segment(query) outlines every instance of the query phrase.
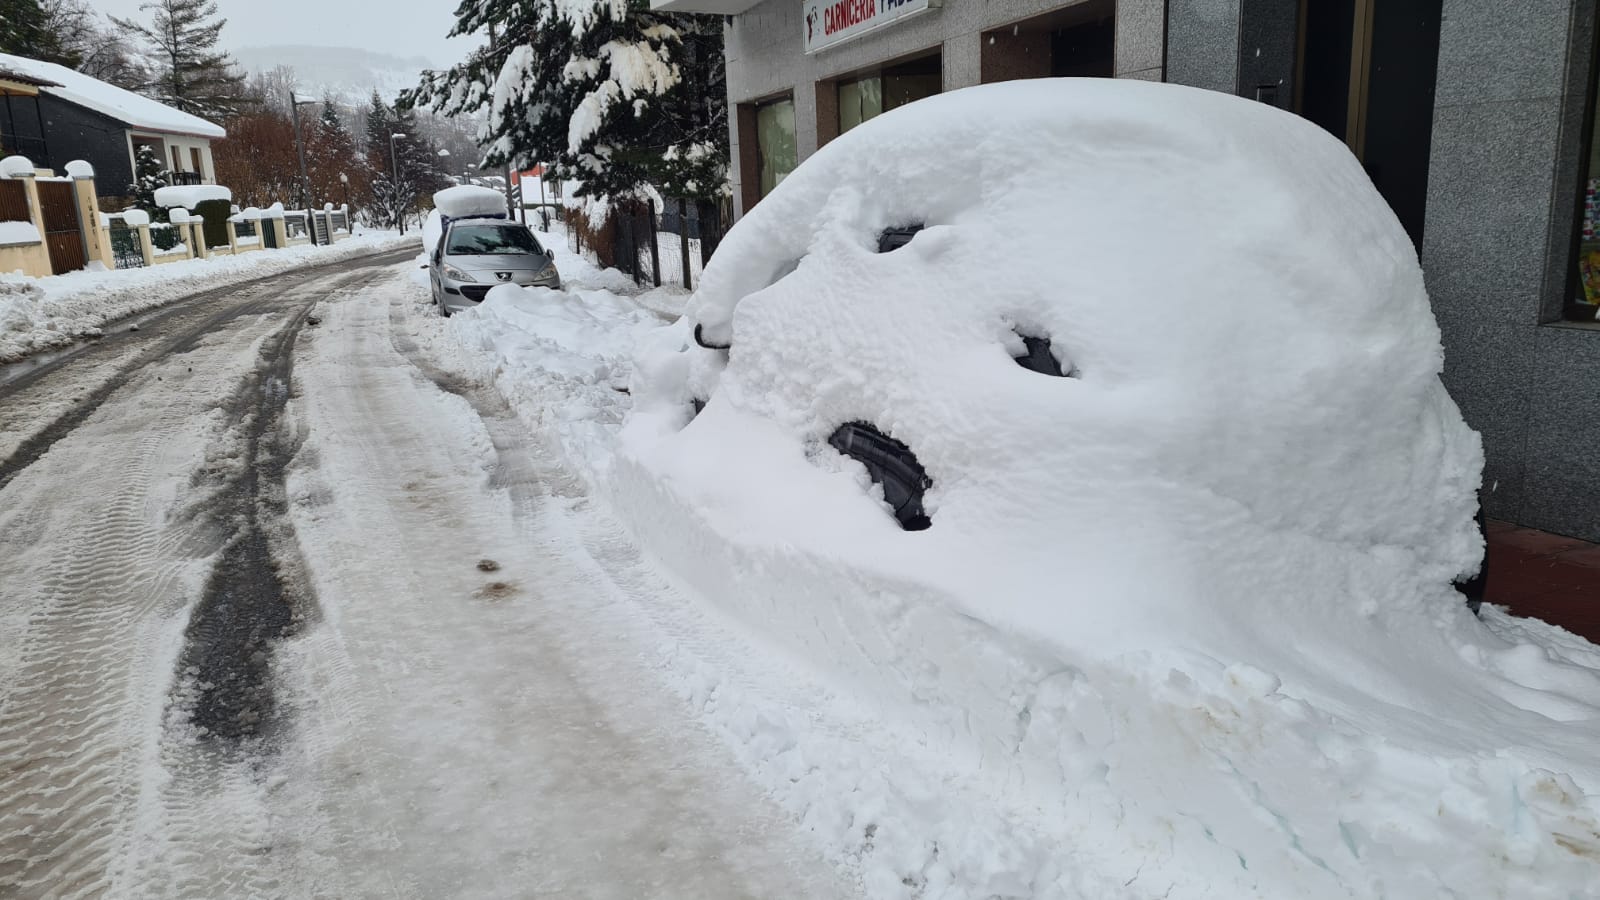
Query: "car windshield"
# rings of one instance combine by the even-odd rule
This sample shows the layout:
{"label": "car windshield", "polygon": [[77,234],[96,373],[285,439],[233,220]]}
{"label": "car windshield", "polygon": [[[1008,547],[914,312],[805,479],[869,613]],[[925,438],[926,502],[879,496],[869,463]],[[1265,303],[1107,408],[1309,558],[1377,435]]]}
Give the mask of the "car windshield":
{"label": "car windshield", "polygon": [[512,224],[477,224],[456,226],[450,232],[446,253],[452,255],[542,254],[541,248],[529,230],[523,226]]}

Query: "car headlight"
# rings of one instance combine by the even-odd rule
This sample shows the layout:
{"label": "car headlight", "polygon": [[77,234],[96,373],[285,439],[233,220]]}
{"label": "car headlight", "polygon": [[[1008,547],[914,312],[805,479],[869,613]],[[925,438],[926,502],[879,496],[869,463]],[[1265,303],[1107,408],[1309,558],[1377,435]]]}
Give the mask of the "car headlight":
{"label": "car headlight", "polygon": [[458,281],[471,283],[476,281],[475,277],[455,267],[445,263],[441,268],[442,274],[447,278]]}

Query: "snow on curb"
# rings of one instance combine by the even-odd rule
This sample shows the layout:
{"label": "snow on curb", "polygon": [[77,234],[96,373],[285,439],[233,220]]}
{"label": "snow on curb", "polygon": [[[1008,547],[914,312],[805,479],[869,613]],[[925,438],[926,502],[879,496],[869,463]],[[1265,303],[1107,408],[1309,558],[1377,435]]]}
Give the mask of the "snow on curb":
{"label": "snow on curb", "polygon": [[328,246],[305,245],[276,250],[190,260],[137,269],[82,271],[36,279],[17,275],[0,275],[0,364],[14,362],[32,354],[66,345],[82,338],[99,336],[107,323],[205,290],[301,268],[414,245],[418,238],[383,232],[365,234]]}

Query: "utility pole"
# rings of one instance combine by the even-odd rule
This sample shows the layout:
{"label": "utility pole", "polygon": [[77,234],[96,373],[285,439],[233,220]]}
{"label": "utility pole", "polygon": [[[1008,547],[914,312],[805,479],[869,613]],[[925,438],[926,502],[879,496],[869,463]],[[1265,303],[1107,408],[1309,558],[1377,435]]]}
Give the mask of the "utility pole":
{"label": "utility pole", "polygon": [[393,200],[396,218],[401,234],[405,234],[405,224],[403,210],[400,204],[400,198],[401,194],[399,161],[395,141],[399,139],[406,139],[408,135],[400,133],[392,133],[390,139],[394,178],[394,191]]}
{"label": "utility pole", "polygon": [[292,122],[294,130],[300,177],[300,202],[298,206],[307,210],[308,215],[307,223],[310,227],[311,242],[316,243],[315,213],[311,209],[311,193],[306,164],[298,110],[301,101],[298,102],[292,89],[289,94],[291,102]]}
{"label": "utility pole", "polygon": [[300,176],[301,194],[301,202],[297,205],[303,208],[309,208],[309,184],[300,124],[298,113],[299,101],[296,100],[294,93],[291,89],[290,93],[292,117]]}

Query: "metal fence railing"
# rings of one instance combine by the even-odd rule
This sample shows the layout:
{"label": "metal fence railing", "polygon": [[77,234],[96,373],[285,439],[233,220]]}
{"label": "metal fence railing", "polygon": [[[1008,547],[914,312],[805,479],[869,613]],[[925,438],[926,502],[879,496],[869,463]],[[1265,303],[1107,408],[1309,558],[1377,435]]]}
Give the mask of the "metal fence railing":
{"label": "metal fence railing", "polygon": [[591,225],[581,213],[557,217],[566,220],[574,251],[591,256],[598,264],[614,267],[631,276],[640,287],[678,286],[692,291],[724,233],[727,214],[718,204],[679,199],[666,201],[665,208],[658,208],[652,200],[629,200],[613,204],[608,220],[598,228]]}
{"label": "metal fence railing", "polygon": [[127,269],[144,267],[146,263],[137,230],[129,226],[120,217],[112,217],[109,226],[110,242],[116,269]]}

